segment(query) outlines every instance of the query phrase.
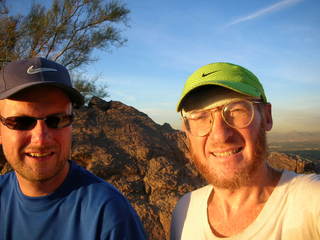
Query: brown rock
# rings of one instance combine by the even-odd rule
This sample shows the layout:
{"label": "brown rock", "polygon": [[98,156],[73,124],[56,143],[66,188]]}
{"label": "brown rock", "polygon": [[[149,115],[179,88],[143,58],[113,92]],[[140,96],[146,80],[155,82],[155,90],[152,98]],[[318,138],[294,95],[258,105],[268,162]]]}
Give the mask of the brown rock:
{"label": "brown rock", "polygon": [[97,175],[116,186],[130,201],[140,216],[150,239],[169,239],[169,229],[172,211],[177,201],[181,195],[204,184],[204,182],[188,161],[184,134],[180,131],[172,129],[169,124],[159,125],[152,121],[147,115],[119,102],[111,101],[105,104],[96,98],[90,103],[88,108],[83,108],[77,111],[74,132],[73,159]]}
{"label": "brown rock", "polygon": [[290,155],[282,153],[276,152],[272,152],[269,154],[268,161],[269,165],[276,169],[280,170],[285,169],[299,173],[320,173],[320,164],[318,164],[310,160],[300,157],[302,156],[296,155]]}

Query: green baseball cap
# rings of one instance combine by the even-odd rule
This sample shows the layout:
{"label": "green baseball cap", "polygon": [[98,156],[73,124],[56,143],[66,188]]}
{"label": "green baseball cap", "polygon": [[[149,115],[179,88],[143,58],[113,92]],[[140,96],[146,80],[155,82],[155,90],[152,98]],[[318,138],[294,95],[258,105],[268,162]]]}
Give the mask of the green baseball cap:
{"label": "green baseball cap", "polygon": [[238,65],[233,64],[225,62],[219,62],[217,63],[212,63],[204,66],[195,71],[187,80],[185,84],[179,101],[177,105],[177,109],[178,113],[181,110],[184,100],[189,93],[197,88],[208,85],[215,85],[227,88],[234,91],[239,93],[257,98],[261,98],[263,102],[267,102],[263,87],[260,82],[258,78],[251,72],[245,68]]}

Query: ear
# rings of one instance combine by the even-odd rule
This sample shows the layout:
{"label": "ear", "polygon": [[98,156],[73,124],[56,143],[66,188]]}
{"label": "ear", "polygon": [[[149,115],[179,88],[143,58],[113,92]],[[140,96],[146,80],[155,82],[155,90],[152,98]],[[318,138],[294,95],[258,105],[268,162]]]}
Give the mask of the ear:
{"label": "ear", "polygon": [[[0,145],[3,145],[2,144],[2,131],[3,125],[0,121]],[[0,147],[1,149],[1,146]]]}
{"label": "ear", "polygon": [[181,130],[188,136],[189,135],[189,131],[187,130],[189,130],[189,126],[187,122],[182,118]]}
{"label": "ear", "polygon": [[[3,125],[1,121],[0,123],[0,145],[2,145],[2,129]],[[4,100],[0,100],[0,110],[4,109],[3,108]],[[0,115],[2,116],[2,111],[0,111]]]}
{"label": "ear", "polygon": [[[184,120],[182,118],[181,125],[181,130],[185,133],[186,137],[184,142],[186,147],[189,152],[190,152],[190,144],[189,133],[188,133],[186,124]],[[192,162],[192,157],[191,160]]]}
{"label": "ear", "polygon": [[181,123],[181,130],[186,133],[186,129],[185,122],[182,118]]}
{"label": "ear", "polygon": [[271,130],[273,126],[272,111],[272,107],[270,103],[268,103],[264,105],[264,123],[265,129],[266,131],[270,131]]}

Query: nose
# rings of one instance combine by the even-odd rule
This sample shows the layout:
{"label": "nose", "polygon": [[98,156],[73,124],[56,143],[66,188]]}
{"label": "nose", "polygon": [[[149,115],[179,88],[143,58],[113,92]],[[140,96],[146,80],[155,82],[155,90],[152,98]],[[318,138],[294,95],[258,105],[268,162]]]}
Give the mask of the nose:
{"label": "nose", "polygon": [[36,126],[31,130],[30,129],[32,138],[31,141],[31,142],[40,145],[44,143],[50,139],[50,130],[47,126],[44,120],[37,120]]}
{"label": "nose", "polygon": [[210,133],[209,132],[209,137],[213,142],[222,143],[227,142],[228,138],[232,136],[233,130],[224,120],[222,116],[221,111],[216,111],[211,113],[213,121]]}

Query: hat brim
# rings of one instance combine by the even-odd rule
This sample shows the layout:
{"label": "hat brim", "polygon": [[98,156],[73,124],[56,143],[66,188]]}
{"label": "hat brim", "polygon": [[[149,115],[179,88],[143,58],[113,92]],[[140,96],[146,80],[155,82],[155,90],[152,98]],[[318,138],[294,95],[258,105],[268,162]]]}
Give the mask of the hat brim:
{"label": "hat brim", "polygon": [[180,112],[183,104],[183,102],[188,95],[194,90],[204,86],[220,86],[245,95],[258,98],[262,98],[265,102],[267,100],[263,97],[257,89],[247,84],[245,84],[241,82],[233,82],[226,80],[215,80],[214,82],[211,80],[207,80],[209,81],[204,81],[198,82],[194,84],[184,91],[185,92],[181,97],[177,105],[177,112]]}
{"label": "hat brim", "polygon": [[58,88],[64,91],[70,99],[74,106],[74,107],[78,108],[82,106],[84,103],[84,97],[76,90],[63,84],[51,81],[44,82],[42,81],[40,82],[32,82],[23,84],[6,91],[4,93],[0,93],[0,99],[4,99],[12,97],[18,93],[22,91],[30,88],[36,86],[53,86]]}

